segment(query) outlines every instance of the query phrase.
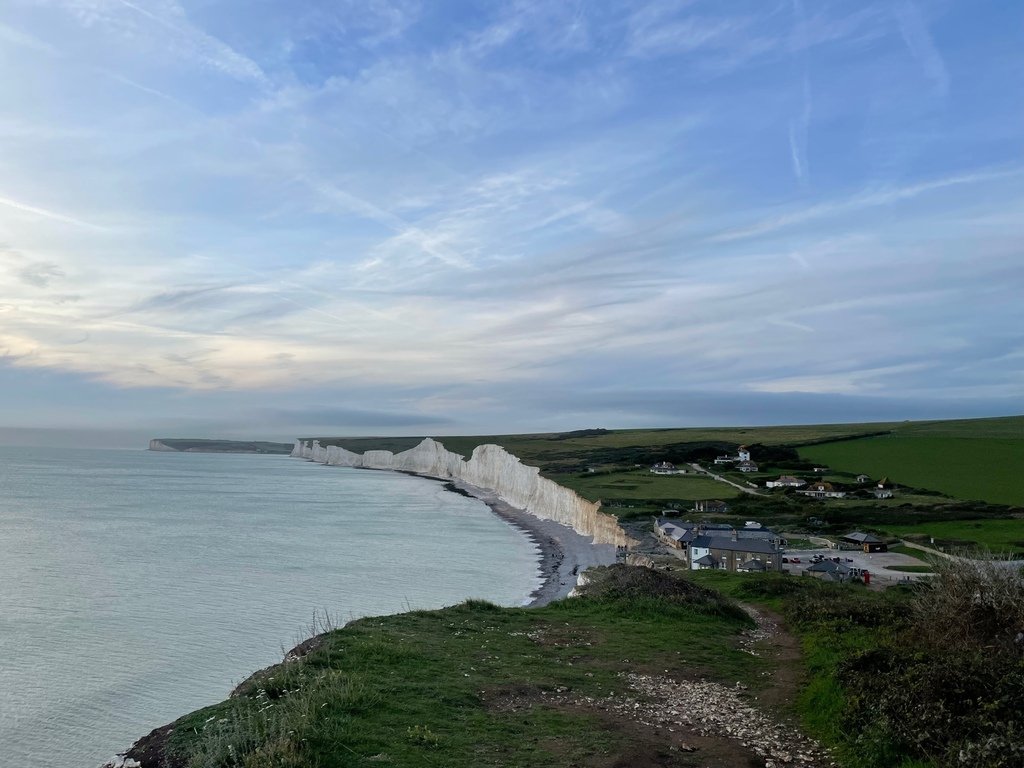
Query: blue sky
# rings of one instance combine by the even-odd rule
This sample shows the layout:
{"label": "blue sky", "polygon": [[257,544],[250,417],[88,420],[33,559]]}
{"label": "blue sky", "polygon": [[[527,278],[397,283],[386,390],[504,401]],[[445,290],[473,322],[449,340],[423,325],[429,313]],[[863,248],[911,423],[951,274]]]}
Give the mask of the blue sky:
{"label": "blue sky", "polygon": [[7,0],[0,31],[0,426],[116,429],[182,435],[525,431],[597,426],[810,422],[1007,414],[1024,411],[1024,4],[1004,2],[686,2],[520,2],[105,0]]}

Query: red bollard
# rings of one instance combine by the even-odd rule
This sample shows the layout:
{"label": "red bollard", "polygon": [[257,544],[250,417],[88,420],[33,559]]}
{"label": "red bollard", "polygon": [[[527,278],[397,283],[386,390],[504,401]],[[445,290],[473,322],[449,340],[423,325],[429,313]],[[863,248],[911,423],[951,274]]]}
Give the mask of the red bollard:
{"label": "red bollard", "polygon": [[864,570],[862,574],[863,581],[865,585],[870,585],[870,571]]}

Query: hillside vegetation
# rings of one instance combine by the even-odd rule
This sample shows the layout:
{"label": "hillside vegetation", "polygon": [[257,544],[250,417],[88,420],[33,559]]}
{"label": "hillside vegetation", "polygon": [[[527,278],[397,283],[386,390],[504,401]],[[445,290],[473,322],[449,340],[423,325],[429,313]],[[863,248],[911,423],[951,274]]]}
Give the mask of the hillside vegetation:
{"label": "hillside vegetation", "polygon": [[[345,768],[376,766],[682,768],[764,765],[763,742],[740,731],[752,716],[782,722],[795,715],[845,768],[1015,768],[1024,763],[1024,655],[1015,634],[1024,621],[1024,580],[1017,571],[987,563],[971,569],[944,563],[934,583],[880,593],[783,574],[744,575],[713,571],[672,573],[621,565],[595,571],[583,594],[539,609],[501,608],[478,600],[442,610],[363,619],[305,642],[285,663],[259,672],[240,685],[229,700],[191,714],[144,739],[129,753],[147,768]],[[734,600],[781,613],[803,647],[802,655],[779,655],[793,644],[787,633],[749,634],[753,622]],[[678,691],[698,692],[685,713],[665,698]]]}

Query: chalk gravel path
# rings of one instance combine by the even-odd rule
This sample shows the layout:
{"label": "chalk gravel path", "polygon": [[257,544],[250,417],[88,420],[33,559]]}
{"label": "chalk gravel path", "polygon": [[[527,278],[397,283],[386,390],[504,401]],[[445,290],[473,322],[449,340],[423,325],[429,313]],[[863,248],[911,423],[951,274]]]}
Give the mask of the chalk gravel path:
{"label": "chalk gravel path", "polygon": [[[618,696],[606,699],[581,698],[573,703],[599,708],[630,719],[649,727],[664,731],[730,740],[762,759],[765,768],[828,768],[837,765],[826,749],[802,733],[799,728],[752,704],[746,687],[740,683],[730,686],[705,680],[674,680],[664,676],[622,673],[635,696]],[[757,624],[756,629],[745,631],[739,649],[759,657],[766,651],[774,654],[792,641],[773,619],[748,606],[743,607]],[[793,683],[775,679],[772,687],[791,688]],[[697,747],[691,745],[682,747],[685,751],[696,751]]]}

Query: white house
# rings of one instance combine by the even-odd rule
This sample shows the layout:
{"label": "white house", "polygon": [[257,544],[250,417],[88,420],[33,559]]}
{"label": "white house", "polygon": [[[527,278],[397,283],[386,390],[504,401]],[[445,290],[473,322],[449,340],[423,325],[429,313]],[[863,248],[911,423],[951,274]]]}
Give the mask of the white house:
{"label": "white house", "polygon": [[740,462],[751,462],[751,457],[750,452],[748,446],[743,445],[738,448],[737,460]]}
{"label": "white house", "polygon": [[806,490],[799,491],[799,493],[814,498],[824,499],[825,498],[844,498],[847,492],[836,490],[829,482],[816,482],[808,486]]}
{"label": "white house", "polygon": [[747,473],[753,473],[758,471],[758,465],[752,461],[745,459],[747,460],[742,460],[737,464],[737,468],[742,472]]}
{"label": "white house", "polygon": [[806,485],[806,481],[792,476],[781,476],[776,480],[768,481],[764,484],[768,488],[798,488]]}
{"label": "white house", "polygon": [[673,464],[667,461],[663,461],[655,464],[650,467],[650,472],[654,474],[663,475],[668,475],[685,474],[685,471],[678,468]]}

